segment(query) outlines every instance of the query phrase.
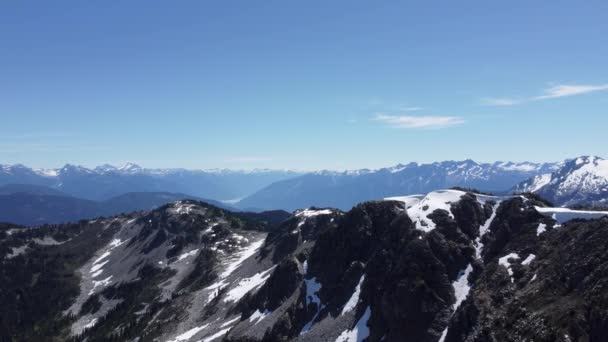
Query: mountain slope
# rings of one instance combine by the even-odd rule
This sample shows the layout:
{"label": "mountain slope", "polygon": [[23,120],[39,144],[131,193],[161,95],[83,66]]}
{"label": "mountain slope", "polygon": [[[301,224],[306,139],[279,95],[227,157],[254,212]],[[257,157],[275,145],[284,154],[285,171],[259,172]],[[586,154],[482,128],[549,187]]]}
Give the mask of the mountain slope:
{"label": "mountain slope", "polygon": [[493,192],[509,190],[515,184],[536,175],[548,172],[554,168],[556,164],[543,164],[498,162],[491,164],[476,163],[470,160],[460,162],[450,161],[428,164],[412,163],[374,171],[366,170],[340,173],[327,171],[308,174],[295,178],[277,182],[240,201],[237,205],[242,208],[280,209],[291,210],[314,205],[340,208],[345,210],[362,201],[407,194],[427,193],[434,190],[457,186]]}
{"label": "mountain slope", "polygon": [[63,196],[67,196],[67,194],[55,189],[46,186],[29,184],[7,184],[0,187],[0,195],[8,195],[18,193],[25,193],[35,195],[44,195]]}
{"label": "mountain slope", "polygon": [[0,221],[10,222],[30,226],[51,223],[61,223],[86,219],[90,219],[101,216],[108,216],[142,210],[150,210],[174,201],[188,199],[203,201],[225,209],[236,209],[216,201],[208,200],[185,194],[178,193],[152,192],[128,193],[100,202],[73,197],[48,187],[31,185],[7,185],[0,188]]}
{"label": "mountain slope", "polygon": [[515,192],[533,192],[561,206],[585,205],[594,206],[608,206],[608,161],[598,157],[583,156],[566,162],[558,169],[552,173],[539,175],[533,178],[519,184],[512,190]]}
{"label": "mountain slope", "polygon": [[[0,248],[4,261],[0,266],[0,338],[17,340],[144,341],[415,341],[597,341],[608,335],[608,295],[602,289],[608,286],[605,242],[608,238],[608,220],[592,213],[545,207],[542,202],[519,196],[488,196],[452,190],[359,204],[350,211],[314,208],[300,210],[276,227],[243,219],[215,207],[192,201],[177,202],[150,212],[34,230],[4,226],[0,232]],[[554,221],[552,214],[557,211],[595,220]]]}

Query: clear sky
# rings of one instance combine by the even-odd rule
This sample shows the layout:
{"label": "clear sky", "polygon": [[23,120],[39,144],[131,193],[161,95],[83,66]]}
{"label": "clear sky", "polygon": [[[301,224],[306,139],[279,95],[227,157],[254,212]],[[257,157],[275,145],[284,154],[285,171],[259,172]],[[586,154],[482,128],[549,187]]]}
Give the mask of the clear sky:
{"label": "clear sky", "polygon": [[132,161],[146,167],[338,169],[389,166],[400,162],[472,159],[480,161],[508,160],[552,161],[585,154],[607,157],[608,125],[608,1],[199,1],[24,1],[0,1],[0,163],[21,163],[34,167],[57,167],[69,162],[87,166]]}

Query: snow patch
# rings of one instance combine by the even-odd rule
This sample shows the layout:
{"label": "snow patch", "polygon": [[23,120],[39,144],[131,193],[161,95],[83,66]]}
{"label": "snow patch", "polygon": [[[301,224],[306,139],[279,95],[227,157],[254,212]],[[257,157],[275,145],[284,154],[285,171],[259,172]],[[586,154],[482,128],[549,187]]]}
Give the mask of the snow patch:
{"label": "snow patch", "polygon": [[365,278],[365,275],[362,275],[353,293],[347,302],[344,306],[341,313],[342,315],[353,310],[356,306],[359,301],[360,293],[362,284]]}
{"label": "snow patch", "polygon": [[516,253],[511,253],[501,258],[500,257],[498,263],[506,268],[511,279],[512,284],[514,281],[512,268],[511,270],[511,265],[510,259],[520,259],[519,255]]}
{"label": "snow patch", "polygon": [[103,287],[107,286],[111,283],[112,275],[110,275],[110,276],[102,280],[98,281],[93,281],[93,287],[89,292],[88,294],[89,296],[94,294],[96,289],[99,287]]}
{"label": "snow patch", "polygon": [[297,227],[299,228],[304,225],[308,218],[317,216],[322,215],[327,215],[332,214],[332,210],[328,209],[317,210],[311,209],[307,209],[296,212],[295,216],[300,218],[300,222],[299,222]]}
{"label": "snow patch", "polygon": [[452,283],[454,289],[456,300],[453,306],[454,312],[466,298],[470,290],[470,286],[468,282],[468,278],[469,274],[473,271],[472,265],[470,263],[458,276],[456,281]]}
{"label": "snow patch", "polygon": [[95,326],[98,320],[97,318],[94,318],[90,320],[87,324],[83,326],[83,329],[89,329]]}
{"label": "snow patch", "polygon": [[98,264],[94,264],[91,268],[90,273],[95,273],[99,270],[106,264],[110,261],[108,260],[106,260]]}
{"label": "snow patch", "polygon": [[[318,295],[319,289],[320,291],[322,285],[314,277],[310,279],[304,279],[306,288],[306,300],[307,308],[311,303],[315,303],[317,307],[317,311],[310,321],[301,329],[300,335],[310,331],[311,327],[321,311],[325,307],[321,304],[321,300]],[[305,262],[305,274],[307,271],[307,262]]]}
{"label": "snow patch", "polygon": [[188,257],[196,255],[198,251],[198,249],[195,249],[188,252],[182,254],[178,257],[177,261],[180,261]]}
{"label": "snow patch", "polygon": [[262,312],[258,309],[249,317],[249,321],[251,322],[255,322],[254,325],[256,325],[270,314],[272,313],[266,309]]}
{"label": "snow patch", "polygon": [[[226,282],[226,278],[230,276],[243,262],[252,256],[261,248],[264,243],[265,239],[261,239],[257,241],[252,243],[248,246],[244,248],[239,252],[235,254],[235,257],[230,260],[224,271],[219,275],[218,280],[214,283],[205,288],[208,290],[214,290],[221,288],[227,285]],[[214,291],[211,292],[207,300],[209,303],[214,297]]]}
{"label": "snow patch", "polygon": [[270,276],[272,270],[276,267],[273,267],[265,271],[257,273],[251,277],[240,280],[236,287],[235,287],[228,292],[223,302],[235,301],[239,300],[249,292],[265,283]]}
{"label": "snow patch", "polygon": [[343,331],[334,342],[361,342],[368,337],[370,332],[369,328],[367,324],[371,315],[371,310],[369,305],[362,316],[356,324],[352,329]]}
{"label": "snow patch", "polygon": [[187,341],[197,334],[199,332],[206,328],[209,324],[205,324],[205,325],[197,327],[195,327],[176,337],[175,339],[167,341],[168,342],[178,342]]}
{"label": "snow patch", "polygon": [[113,239],[109,244],[109,248],[112,249],[113,249],[120,246],[121,245],[125,242],[120,239]]}
{"label": "snow patch", "polygon": [[540,223],[537,228],[537,236],[538,236],[544,232],[546,231],[546,229],[547,225],[543,223]]}
{"label": "snow patch", "polygon": [[403,202],[407,210],[419,202],[425,197],[425,195],[417,194],[418,195],[403,196],[389,197],[383,199],[386,201],[396,201]]}
{"label": "snow patch", "polygon": [[537,257],[533,254],[531,254],[520,264],[524,265],[528,265]]}
{"label": "snow patch", "polygon": [[210,336],[203,339],[202,342],[210,342],[224,336],[230,329],[231,328],[225,328]]}
{"label": "snow patch", "polygon": [[476,257],[480,260],[483,249],[483,243],[481,242],[481,238],[486,234],[495,218],[497,214],[497,210],[501,203],[501,201],[498,201],[493,207],[491,216],[487,219],[485,223],[480,227],[479,232],[479,236],[475,239],[476,245]]}
{"label": "snow patch", "polygon": [[235,322],[239,321],[241,317],[239,316],[238,316],[233,319],[227,321],[223,323],[222,323],[220,327],[222,328],[224,327],[233,325]]}
{"label": "snow patch", "polygon": [[296,212],[295,216],[298,217],[305,217],[307,218],[316,216],[321,215],[327,215],[332,214],[332,210],[328,209],[317,210],[313,209],[306,209]]}
{"label": "snow patch", "polygon": [[97,264],[98,263],[107,257],[111,254],[110,251],[107,251],[104,253],[98,258],[93,262],[93,264]]}
{"label": "snow patch", "polygon": [[608,211],[594,211],[576,210],[565,208],[555,207],[551,208],[543,207],[535,207],[536,211],[546,216],[550,216],[560,224],[573,219],[587,219],[587,220],[600,218],[608,215]]}
{"label": "snow patch", "polygon": [[[451,204],[459,201],[466,192],[455,190],[441,190],[431,192],[421,199],[417,196],[413,196],[408,200],[402,199],[407,205],[412,205],[406,209],[408,215],[415,223],[417,229],[427,232],[433,230],[436,226],[434,222],[428,217],[428,215],[439,209],[446,210],[451,218],[455,218],[451,212]],[[415,199],[419,199],[417,203]]]}

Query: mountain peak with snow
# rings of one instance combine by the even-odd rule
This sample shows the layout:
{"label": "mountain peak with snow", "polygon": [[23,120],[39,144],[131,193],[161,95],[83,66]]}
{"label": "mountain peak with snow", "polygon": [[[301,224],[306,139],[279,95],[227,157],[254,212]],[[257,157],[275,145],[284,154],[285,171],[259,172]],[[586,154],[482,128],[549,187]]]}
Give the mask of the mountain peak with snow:
{"label": "mountain peak with snow", "polygon": [[603,206],[608,204],[608,160],[595,156],[583,156],[569,160],[562,164],[560,168],[551,173],[538,175],[531,179],[524,181],[514,188],[514,192],[533,192],[557,204],[566,206],[578,204]]}

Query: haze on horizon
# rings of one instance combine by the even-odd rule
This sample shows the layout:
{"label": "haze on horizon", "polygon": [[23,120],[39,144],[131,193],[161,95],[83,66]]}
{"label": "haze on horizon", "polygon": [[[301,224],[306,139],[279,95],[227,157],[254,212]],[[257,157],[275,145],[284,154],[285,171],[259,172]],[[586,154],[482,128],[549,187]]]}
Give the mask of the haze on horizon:
{"label": "haze on horizon", "polygon": [[607,156],[602,139],[608,126],[608,78],[606,37],[608,2],[569,3],[516,1],[507,3],[444,3],[439,7],[421,2],[398,3],[346,1],[289,3],[272,1],[231,4],[194,1],[164,2],[138,0],[125,3],[62,1],[30,3],[13,1],[0,3],[0,74],[0,164],[21,163],[34,168],[56,168],[68,163],[92,167],[108,163],[118,166],[131,161],[147,168],[230,169],[270,168],[299,170],[381,168],[401,163],[472,159],[478,162],[511,161],[560,161],[582,155]]}

